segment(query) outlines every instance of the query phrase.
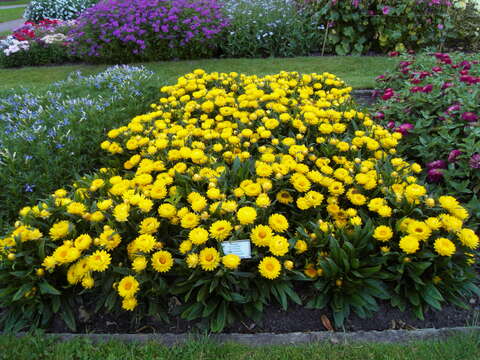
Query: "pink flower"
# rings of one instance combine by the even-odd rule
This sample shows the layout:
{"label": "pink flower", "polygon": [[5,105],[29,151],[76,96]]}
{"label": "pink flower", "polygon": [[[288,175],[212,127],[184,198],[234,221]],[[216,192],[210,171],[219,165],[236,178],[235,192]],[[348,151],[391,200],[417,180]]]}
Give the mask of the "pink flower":
{"label": "pink flower", "polygon": [[387,15],[390,11],[390,7],[386,6],[385,5],[382,9],[382,13],[385,15]]}

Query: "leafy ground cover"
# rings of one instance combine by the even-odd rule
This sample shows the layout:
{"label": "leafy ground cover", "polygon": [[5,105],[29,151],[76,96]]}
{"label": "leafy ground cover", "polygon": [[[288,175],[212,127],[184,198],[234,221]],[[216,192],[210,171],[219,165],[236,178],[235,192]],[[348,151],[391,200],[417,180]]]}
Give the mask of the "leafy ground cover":
{"label": "leafy ground cover", "polygon": [[9,9],[0,9],[0,23],[18,19],[19,19],[23,18],[24,8],[11,8]]}
{"label": "leafy ground cover", "polygon": [[[341,57],[332,56],[330,57],[301,57],[280,59],[276,58],[254,59],[211,59],[191,61],[156,62],[139,64],[156,73],[159,79],[160,84],[174,81],[181,75],[189,72],[196,68],[200,68],[210,71],[228,72],[234,71],[251,74],[265,75],[283,70],[288,71],[323,72],[325,71],[337,74],[344,79],[355,89],[373,88],[376,86],[375,77],[386,71],[393,69],[396,63],[395,58],[376,56],[361,56]],[[0,84],[0,89],[11,89],[20,86],[40,89],[54,81],[64,80],[70,72],[79,70],[85,75],[95,74],[107,68],[103,65],[82,65],[53,66],[49,67],[28,67],[17,69],[0,69],[0,76],[3,80]]]}
{"label": "leafy ground cover", "polygon": [[471,220],[474,228],[478,228],[480,221],[480,72],[479,57],[475,55],[435,53],[426,55],[406,57],[393,72],[386,73],[378,78],[379,84],[383,91],[376,107],[376,116],[388,127],[404,134],[398,150],[411,160],[419,162],[424,168],[423,177],[430,184],[432,189],[457,196],[468,205],[473,216]]}
{"label": "leafy ground cover", "polygon": [[86,360],[115,359],[129,360],[180,359],[184,360],[211,359],[224,359],[233,360],[250,359],[307,360],[311,359],[326,360],[344,359],[349,360],[359,359],[378,360],[450,360],[455,359],[476,360],[480,355],[480,337],[476,335],[468,335],[455,337],[447,339],[416,342],[405,344],[368,344],[334,345],[325,343],[291,346],[268,346],[252,347],[236,344],[218,344],[206,338],[189,341],[185,344],[171,347],[166,347],[152,342],[146,344],[111,342],[98,344],[94,344],[87,340],[76,340],[65,342],[56,342],[52,338],[44,336],[28,336],[20,338],[3,334],[0,338],[0,360],[31,360],[34,353],[37,360],[49,360],[78,359]]}

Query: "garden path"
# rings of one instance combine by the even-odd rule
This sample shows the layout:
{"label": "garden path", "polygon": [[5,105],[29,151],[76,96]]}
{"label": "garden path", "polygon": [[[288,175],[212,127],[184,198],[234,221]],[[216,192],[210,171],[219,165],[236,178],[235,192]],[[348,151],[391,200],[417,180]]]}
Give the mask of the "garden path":
{"label": "garden path", "polygon": [[27,7],[26,6],[28,5],[24,4],[19,4],[21,5],[10,5],[0,6],[0,10],[15,8]]}
{"label": "garden path", "polygon": [[19,19],[10,21],[0,23],[0,33],[3,32],[13,30],[23,25],[25,21],[24,19]]}

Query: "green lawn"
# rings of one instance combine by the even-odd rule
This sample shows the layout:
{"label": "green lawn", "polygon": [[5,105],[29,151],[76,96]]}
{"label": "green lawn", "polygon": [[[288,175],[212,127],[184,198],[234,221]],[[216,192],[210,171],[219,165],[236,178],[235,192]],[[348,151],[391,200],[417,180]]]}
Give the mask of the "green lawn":
{"label": "green lawn", "polygon": [[30,2],[30,0],[17,0],[15,1],[0,1],[0,6],[18,5],[28,5]]}
{"label": "green lawn", "polygon": [[407,344],[361,344],[347,345],[313,344],[294,346],[277,346],[251,347],[235,344],[229,344],[219,345],[205,338],[169,348],[153,343],[143,344],[112,342],[100,344],[94,344],[85,340],[77,340],[66,342],[56,342],[49,338],[41,336],[29,336],[21,339],[11,336],[0,336],[0,359],[11,360],[35,359],[50,360],[78,359],[125,360],[181,359],[204,360],[208,359],[217,360],[223,359],[234,360],[246,359],[275,360],[305,359],[340,360],[443,360],[475,360],[480,358],[480,335],[466,335],[445,340],[418,342]]}
{"label": "green lawn", "polygon": [[[355,88],[375,88],[375,77],[385,71],[394,67],[398,60],[386,57],[359,57],[355,56],[343,57],[330,57],[306,57],[284,58],[248,59],[215,59],[188,61],[155,62],[143,64],[148,68],[156,72],[161,83],[170,83],[180,76],[197,68],[202,68],[207,71],[229,72],[233,71],[261,75],[275,73],[282,70],[308,73],[313,72],[331,72],[345,80],[348,84]],[[66,66],[38,67],[28,67],[17,69],[0,69],[0,79],[1,77],[0,89],[12,88],[20,85],[30,87],[41,87],[55,81],[65,79],[70,72],[80,70],[86,75],[99,72],[105,69],[105,65],[96,66],[92,65],[70,65]]]}
{"label": "green lawn", "polygon": [[18,19],[21,19],[25,10],[23,7],[19,8],[1,9],[0,10],[0,23]]}

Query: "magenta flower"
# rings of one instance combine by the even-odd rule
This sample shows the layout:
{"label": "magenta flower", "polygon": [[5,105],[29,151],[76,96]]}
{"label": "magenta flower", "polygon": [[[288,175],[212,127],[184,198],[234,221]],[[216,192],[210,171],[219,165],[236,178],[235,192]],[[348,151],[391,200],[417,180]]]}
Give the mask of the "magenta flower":
{"label": "magenta flower", "polygon": [[414,127],[414,125],[410,123],[405,123],[401,125],[395,130],[403,135],[407,135],[411,129],[412,130]]}
{"label": "magenta flower", "polygon": [[421,92],[426,93],[430,93],[433,89],[433,85],[431,84],[427,84],[429,85],[425,85],[421,90]]}
{"label": "magenta flower", "polygon": [[470,167],[476,169],[480,169],[480,154],[477,153],[477,154],[472,155],[472,156],[469,162]]}
{"label": "magenta flower", "polygon": [[442,160],[436,160],[431,162],[430,162],[426,164],[427,169],[443,169],[447,167],[447,165],[446,161]]}
{"label": "magenta flower", "polygon": [[472,112],[464,112],[461,116],[462,119],[469,122],[476,122],[478,119],[479,118],[478,115]]}
{"label": "magenta flower", "polygon": [[434,168],[427,171],[427,181],[430,182],[437,183],[435,182],[440,182],[443,178],[443,173],[440,169],[436,168]]}
{"label": "magenta flower", "polygon": [[450,151],[448,158],[448,162],[452,163],[457,161],[457,157],[461,155],[463,153],[459,150],[457,149]]}
{"label": "magenta flower", "polygon": [[387,88],[382,96],[383,101],[384,100],[388,100],[394,96],[394,92],[393,89],[389,88],[388,89]]}
{"label": "magenta flower", "polygon": [[384,6],[382,9],[382,13],[385,15],[387,15],[390,11],[390,7],[388,6]]}
{"label": "magenta flower", "polygon": [[455,85],[451,82],[446,82],[442,85],[441,89],[444,90],[448,88],[452,87]]}

